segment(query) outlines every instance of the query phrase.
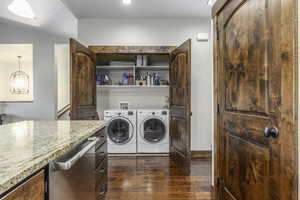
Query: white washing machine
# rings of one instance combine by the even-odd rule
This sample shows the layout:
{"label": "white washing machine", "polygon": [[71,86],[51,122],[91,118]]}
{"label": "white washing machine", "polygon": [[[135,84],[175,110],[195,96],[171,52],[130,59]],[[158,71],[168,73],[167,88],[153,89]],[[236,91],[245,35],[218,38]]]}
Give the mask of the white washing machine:
{"label": "white washing machine", "polygon": [[169,153],[169,110],[138,110],[137,113],[138,124],[137,133],[138,140],[137,147],[137,153]]}
{"label": "white washing machine", "polygon": [[108,133],[108,153],[115,154],[120,154],[135,153],[137,152],[137,148],[136,144],[137,140],[136,133],[136,127],[137,127],[136,123],[137,119],[136,110],[106,110],[108,111],[104,111],[104,120],[108,122],[107,135]]}

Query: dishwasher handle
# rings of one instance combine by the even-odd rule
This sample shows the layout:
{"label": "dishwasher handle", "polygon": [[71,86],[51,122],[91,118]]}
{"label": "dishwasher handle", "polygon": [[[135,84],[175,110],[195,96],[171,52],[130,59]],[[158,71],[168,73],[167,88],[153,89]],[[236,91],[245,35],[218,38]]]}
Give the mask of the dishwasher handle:
{"label": "dishwasher handle", "polygon": [[71,169],[74,164],[81,158],[92,148],[99,142],[99,139],[96,137],[91,137],[93,138],[89,138],[87,143],[89,144],[84,147],[84,148],[77,153],[71,158],[65,162],[54,162],[54,163],[56,170],[67,170]]}

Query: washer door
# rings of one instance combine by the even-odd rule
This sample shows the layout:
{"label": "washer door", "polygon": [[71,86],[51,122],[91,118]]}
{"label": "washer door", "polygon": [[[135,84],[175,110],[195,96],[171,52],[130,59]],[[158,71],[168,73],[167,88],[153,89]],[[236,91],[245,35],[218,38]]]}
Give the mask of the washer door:
{"label": "washer door", "polygon": [[116,144],[122,145],[128,143],[131,139],[133,135],[133,127],[131,123],[128,119],[124,118],[115,118],[110,121],[108,128],[108,136],[111,141]]}
{"label": "washer door", "polygon": [[147,118],[143,123],[141,133],[142,133],[142,137],[146,142],[151,143],[158,143],[162,141],[166,136],[166,127],[164,123],[161,119],[155,118]]}

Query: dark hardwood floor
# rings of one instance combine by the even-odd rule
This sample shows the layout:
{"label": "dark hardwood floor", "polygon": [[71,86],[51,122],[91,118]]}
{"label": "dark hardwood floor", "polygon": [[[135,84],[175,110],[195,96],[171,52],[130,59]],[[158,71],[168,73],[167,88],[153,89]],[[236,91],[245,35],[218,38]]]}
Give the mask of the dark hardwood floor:
{"label": "dark hardwood floor", "polygon": [[211,161],[192,160],[191,176],[185,176],[181,170],[177,168],[169,157],[109,157],[109,178],[107,200],[212,200],[210,191],[211,187]]}

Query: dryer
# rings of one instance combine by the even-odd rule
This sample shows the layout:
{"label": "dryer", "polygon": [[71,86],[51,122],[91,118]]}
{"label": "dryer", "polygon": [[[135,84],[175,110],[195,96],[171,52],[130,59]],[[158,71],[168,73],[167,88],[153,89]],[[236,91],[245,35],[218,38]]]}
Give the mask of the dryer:
{"label": "dryer", "polygon": [[137,153],[169,153],[169,110],[138,110],[137,113],[138,124],[137,133],[138,140],[137,145]]}
{"label": "dryer", "polygon": [[108,110],[104,111],[104,120],[108,122],[107,134],[108,142],[108,153],[115,154],[137,153],[137,148],[136,144],[137,140],[136,133],[136,126],[137,128],[136,121],[137,119],[136,110]]}

